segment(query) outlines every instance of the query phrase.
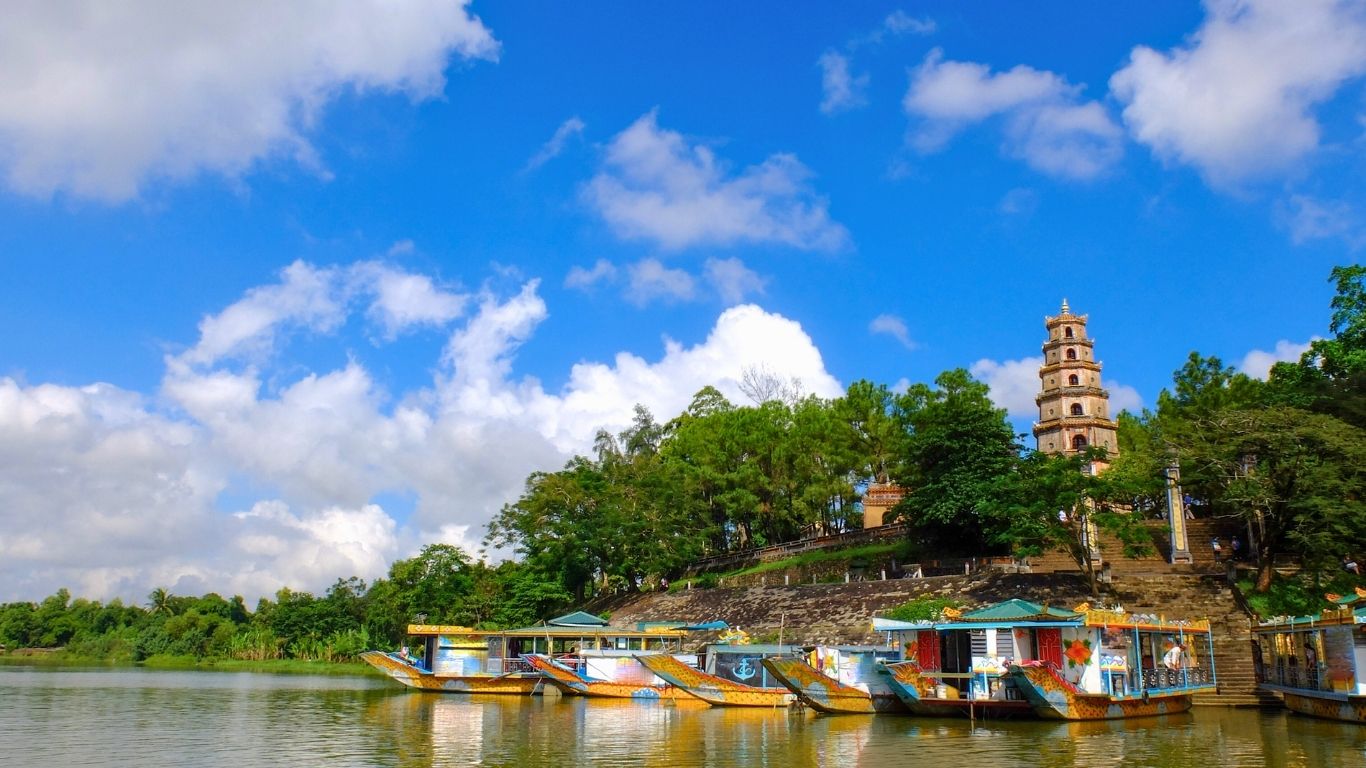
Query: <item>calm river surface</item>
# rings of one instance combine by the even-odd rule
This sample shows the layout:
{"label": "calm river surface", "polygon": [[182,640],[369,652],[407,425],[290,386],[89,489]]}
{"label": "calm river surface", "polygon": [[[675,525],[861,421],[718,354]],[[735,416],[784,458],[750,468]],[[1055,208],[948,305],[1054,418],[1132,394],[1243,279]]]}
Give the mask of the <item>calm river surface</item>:
{"label": "calm river surface", "polygon": [[63,766],[465,766],[876,766],[975,767],[1234,766],[1366,766],[1366,728],[1277,713],[1202,709],[1184,716],[1098,724],[986,723],[893,716],[819,716],[806,712],[712,709],[699,705],[599,701],[553,697],[476,697],[411,692],[386,679],[120,669],[55,669],[0,666],[0,766]]}

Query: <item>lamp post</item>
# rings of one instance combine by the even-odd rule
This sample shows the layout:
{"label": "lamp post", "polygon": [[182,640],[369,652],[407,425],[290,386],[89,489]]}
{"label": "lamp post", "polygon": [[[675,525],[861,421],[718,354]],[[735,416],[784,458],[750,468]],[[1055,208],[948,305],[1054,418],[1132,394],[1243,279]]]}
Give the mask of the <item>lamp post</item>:
{"label": "lamp post", "polygon": [[1194,561],[1189,548],[1185,523],[1185,512],[1183,498],[1180,486],[1180,474],[1179,461],[1173,457],[1163,472],[1166,482],[1169,530],[1171,544],[1170,563],[1175,564],[1190,564]]}

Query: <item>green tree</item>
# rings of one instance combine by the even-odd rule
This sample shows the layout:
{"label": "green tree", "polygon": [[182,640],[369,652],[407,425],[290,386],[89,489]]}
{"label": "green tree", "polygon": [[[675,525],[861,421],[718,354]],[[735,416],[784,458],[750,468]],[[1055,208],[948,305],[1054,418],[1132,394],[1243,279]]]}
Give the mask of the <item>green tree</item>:
{"label": "green tree", "polygon": [[1346,552],[1366,552],[1366,431],[1330,416],[1282,406],[1259,409],[1222,410],[1195,422],[1187,440],[1180,445],[1182,466],[1197,466],[1217,481],[1209,483],[1212,501],[1221,513],[1249,521],[1258,529],[1259,591],[1269,588],[1276,553],[1297,553],[1309,567],[1325,567]]}
{"label": "green tree", "polygon": [[973,379],[966,370],[958,369],[939,374],[933,388],[923,384],[912,385],[906,393],[897,397],[897,415],[907,435],[903,445],[903,457],[895,480],[910,492],[892,511],[892,517],[911,521],[922,543],[940,551],[977,554],[988,550],[990,535],[984,511],[997,478],[1007,473],[1018,459],[1019,449],[1005,413],[991,402],[987,385]]}

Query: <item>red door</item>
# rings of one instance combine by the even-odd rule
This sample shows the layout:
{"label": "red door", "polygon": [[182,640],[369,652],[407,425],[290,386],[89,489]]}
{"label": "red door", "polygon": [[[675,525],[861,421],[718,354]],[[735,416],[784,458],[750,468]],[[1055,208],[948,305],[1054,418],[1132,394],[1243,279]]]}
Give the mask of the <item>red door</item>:
{"label": "red door", "polygon": [[937,631],[930,630],[928,631],[919,631],[917,641],[917,662],[922,670],[941,670],[941,658],[940,639]]}
{"label": "red door", "polygon": [[1040,661],[1049,662],[1058,667],[1062,667],[1062,652],[1060,632],[1060,628],[1038,628],[1036,632],[1037,654]]}

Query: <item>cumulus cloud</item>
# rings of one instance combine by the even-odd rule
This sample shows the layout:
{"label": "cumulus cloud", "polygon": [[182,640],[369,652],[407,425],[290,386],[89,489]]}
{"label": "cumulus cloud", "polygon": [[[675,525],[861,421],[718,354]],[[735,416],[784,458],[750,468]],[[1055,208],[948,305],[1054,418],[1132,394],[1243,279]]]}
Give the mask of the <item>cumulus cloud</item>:
{"label": "cumulus cloud", "polygon": [[1347,0],[1307,0],[1290,4],[1274,0],[1206,0],[1207,19],[1188,41],[1165,53],[1143,46],[1133,48],[1128,64],[1112,76],[1109,87],[1124,105],[1123,120],[1134,137],[1164,159],[1194,166],[1213,184],[1228,185],[1265,174],[1289,171],[1319,145],[1321,131],[1313,109],[1334,96],[1344,83],[1366,73],[1366,6]]}
{"label": "cumulus cloud", "polygon": [[115,202],[130,199],[151,179],[186,179],[202,172],[238,177],[267,157],[286,156],[315,169],[319,163],[307,138],[330,101],[344,92],[400,92],[417,102],[440,95],[449,59],[496,59],[500,47],[487,28],[467,10],[468,0],[424,0],[399,5],[371,0],[343,5],[316,0],[290,3],[132,3],[113,9],[96,1],[10,4],[0,31],[0,170],[10,188],[26,195],[47,196],[57,192]]}
{"label": "cumulus cloud", "polygon": [[696,281],[689,273],[681,269],[667,267],[656,259],[644,259],[628,268],[629,289],[627,295],[628,300],[637,305],[644,305],[658,299],[669,301],[691,301],[696,295]]}
{"label": "cumulus cloud", "polygon": [[616,278],[617,269],[611,262],[605,259],[598,259],[592,267],[573,266],[567,274],[564,283],[565,288],[587,289],[603,282],[611,282]]}
{"label": "cumulus cloud", "polygon": [[1268,378],[1272,366],[1279,362],[1298,362],[1303,354],[1308,350],[1312,342],[1297,343],[1286,340],[1279,340],[1272,351],[1256,349],[1249,351],[1245,356],[1238,369],[1242,373],[1252,377],[1264,380]]}
{"label": "cumulus cloud", "polygon": [[333,332],[347,317],[350,303],[361,298],[369,298],[368,316],[381,327],[384,336],[390,339],[412,326],[440,326],[461,315],[469,297],[438,288],[429,276],[410,274],[381,262],[361,262],[346,268],[319,267],[296,261],[282,271],[280,283],[252,288],[244,297],[218,314],[204,318],[199,325],[200,339],[195,346],[177,357],[177,365],[209,365],[227,357],[257,362],[275,349],[278,335],[300,329],[323,333]]}
{"label": "cumulus cloud", "polygon": [[865,93],[869,80],[868,74],[853,76],[850,71],[850,61],[847,56],[833,51],[827,51],[817,60],[822,72],[822,90],[823,96],[820,106],[821,113],[832,114],[866,105]]}
{"label": "cumulus cloud", "polygon": [[941,150],[964,128],[995,117],[1004,119],[1004,151],[1044,173],[1065,178],[1084,179],[1094,178],[1115,164],[1122,155],[1122,132],[1098,102],[1080,102],[1081,89],[1057,74],[1020,65],[1005,72],[992,72],[987,64],[945,60],[941,49],[934,49],[911,74],[911,82],[902,106],[913,122],[910,140],[916,150],[926,154]]}
{"label": "cumulus cloud", "polygon": [[836,251],[848,244],[848,231],[829,216],[827,201],[810,188],[811,172],[792,154],[776,154],[733,175],[708,146],[690,144],[681,134],[659,128],[653,110],[612,139],[606,148],[602,169],[583,188],[584,200],[597,211],[620,238],[649,241],[669,251],[701,245],[729,245],[747,243],[773,243],[805,250]]}
{"label": "cumulus cloud", "polygon": [[[104,384],[73,387],[0,380],[0,601],[43,597],[62,585],[88,597],[142,600],[154,586],[185,594],[212,590],[254,598],[286,586],[320,592],[338,576],[380,577],[389,563],[434,540],[474,548],[492,514],[519,495],[530,471],[558,469],[573,452],[587,452],[598,429],[620,430],[630,423],[637,402],[663,418],[681,411],[701,387],[712,384],[739,402],[744,370],[760,365],[824,398],[843,392],[800,325],[749,304],[724,311],[705,341],[688,347],[668,340],[652,359],[624,352],[607,362],[580,362],[557,392],[515,372],[515,353],[550,315],[532,280],[508,297],[485,292],[469,298],[472,313],[451,329],[429,384],[410,391],[386,394],[363,365],[353,359],[301,374],[287,356],[291,329],[306,325],[312,333],[341,333],[353,318],[371,317],[375,292],[361,292],[352,276],[376,268],[372,263],[324,268],[300,262],[283,269],[279,282],[256,288],[202,323],[200,342],[179,355],[169,355],[160,391],[149,396]],[[261,297],[293,292],[309,297],[267,316]],[[272,348],[252,366],[238,367],[236,354],[246,343]],[[380,499],[411,498],[412,513],[387,508]],[[298,306],[326,306],[326,322]]]}
{"label": "cumulus cloud", "polygon": [[911,351],[916,346],[903,319],[898,316],[890,314],[880,314],[870,322],[869,329],[871,333],[890,336],[905,348]]}
{"label": "cumulus cloud", "polygon": [[1035,397],[1039,392],[1041,385],[1038,373],[1043,361],[1043,357],[1028,357],[1018,360],[996,361],[988,359],[981,359],[971,365],[969,371],[975,378],[989,385],[991,398],[998,408],[1004,408],[1012,418],[1037,417],[1038,413]]}
{"label": "cumulus cloud", "polygon": [[557,129],[551,138],[528,160],[525,170],[535,170],[562,153],[569,140],[581,136],[586,125],[578,116],[573,116],[564,121]]}
{"label": "cumulus cloud", "polygon": [[727,304],[741,303],[750,294],[764,294],[768,280],[750,269],[738,258],[723,259],[711,258],[704,263],[704,275],[722,301]]}

